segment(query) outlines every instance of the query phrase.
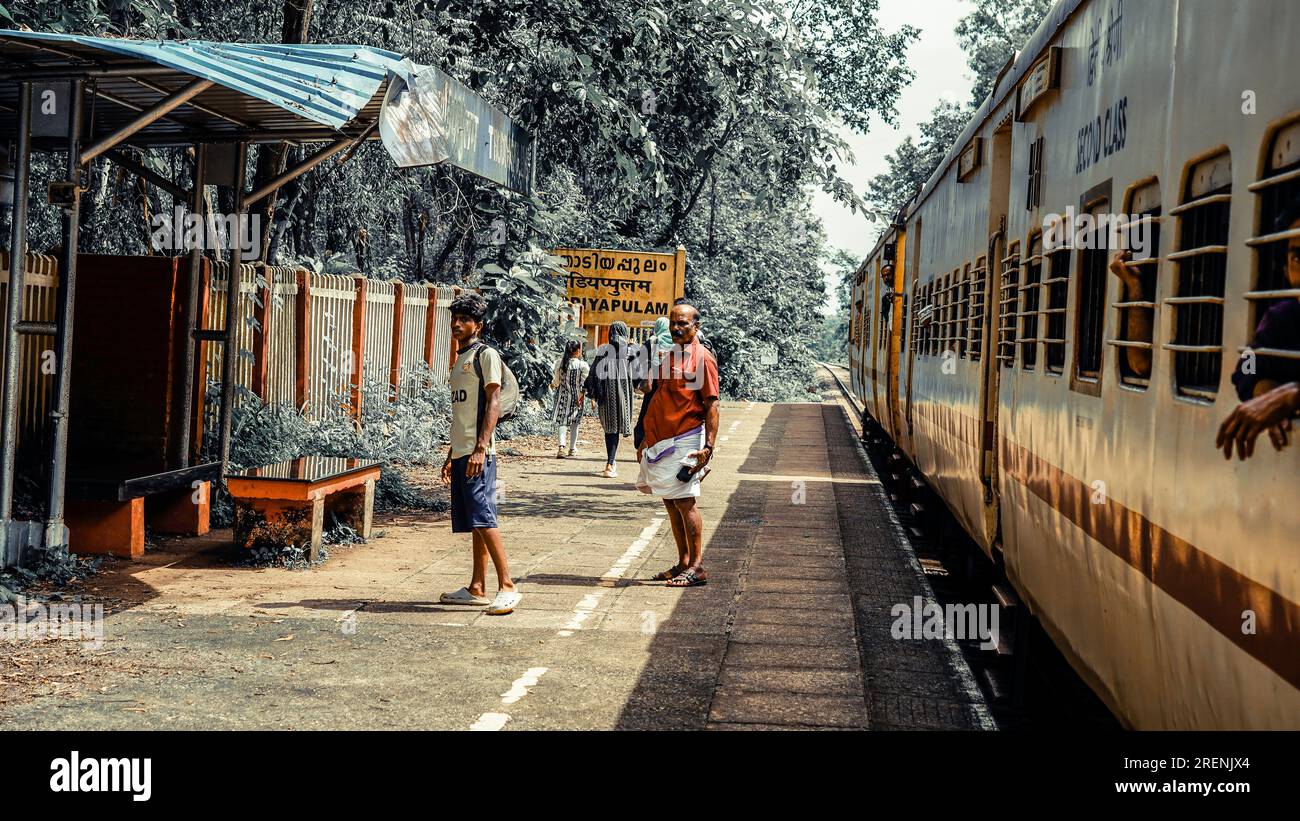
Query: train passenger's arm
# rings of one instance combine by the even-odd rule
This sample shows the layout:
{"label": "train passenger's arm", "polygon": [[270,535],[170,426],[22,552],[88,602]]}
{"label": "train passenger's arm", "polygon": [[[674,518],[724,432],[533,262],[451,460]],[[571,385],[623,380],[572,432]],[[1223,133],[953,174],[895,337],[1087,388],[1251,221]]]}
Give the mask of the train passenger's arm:
{"label": "train passenger's arm", "polygon": [[1300,383],[1292,382],[1280,386],[1266,393],[1239,405],[1222,423],[1216,439],[1216,447],[1224,449],[1225,458],[1230,459],[1235,445],[1239,459],[1243,460],[1253,455],[1255,441],[1261,432],[1268,430],[1274,447],[1279,450],[1287,444],[1291,418],[1300,410]]}
{"label": "train passenger's arm", "polygon": [[[1122,284],[1123,291],[1121,299],[1126,302],[1145,300],[1140,277],[1126,265],[1132,256],[1129,250],[1121,250],[1116,252],[1110,263],[1110,269],[1119,279]],[[1153,312],[1145,309],[1130,309],[1123,311],[1124,338],[1128,340],[1148,341],[1153,340]],[[1152,367],[1152,353],[1150,349],[1131,347],[1126,347],[1124,351],[1129,369],[1134,375],[1144,379],[1149,378]]]}

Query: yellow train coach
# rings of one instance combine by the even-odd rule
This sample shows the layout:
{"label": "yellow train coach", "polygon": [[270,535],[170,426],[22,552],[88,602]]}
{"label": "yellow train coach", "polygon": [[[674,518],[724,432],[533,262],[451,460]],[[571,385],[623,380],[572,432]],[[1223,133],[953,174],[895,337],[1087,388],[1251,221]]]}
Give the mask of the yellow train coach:
{"label": "yellow train coach", "polygon": [[1265,314],[1290,324],[1272,335],[1295,340],[1300,268],[1300,90],[1286,64],[1300,36],[1300,3],[1266,0],[1065,0],[1057,5],[1000,79],[937,171],[894,221],[856,275],[850,338],[852,388],[869,413],[1005,575],[1074,667],[1127,725],[1139,728],[1300,728],[1300,443],[1274,449],[1262,436],[1251,458],[1226,460],[1215,441],[1220,424],[1240,404],[1239,387],[1300,369],[1299,345],[1254,343]]}

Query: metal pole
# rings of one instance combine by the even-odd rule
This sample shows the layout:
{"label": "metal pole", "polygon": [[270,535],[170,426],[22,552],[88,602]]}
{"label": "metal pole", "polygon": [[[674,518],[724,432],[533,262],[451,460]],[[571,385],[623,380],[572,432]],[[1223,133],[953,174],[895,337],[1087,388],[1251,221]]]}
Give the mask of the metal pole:
{"label": "metal pole", "polygon": [[31,83],[19,83],[16,150],[9,160],[14,172],[8,291],[5,331],[5,355],[3,369],[3,412],[0,436],[3,452],[0,456],[0,568],[18,562],[18,555],[11,562],[8,553],[9,532],[12,514],[16,449],[19,380],[19,335],[17,325],[21,321],[24,291],[30,144]]}
{"label": "metal pole", "polygon": [[67,537],[64,519],[69,406],[70,402],[70,360],[73,347],[73,329],[79,224],[81,165],[80,149],[83,124],[83,80],[72,80],[71,85],[71,104],[67,165],[67,178],[73,185],[71,203],[64,209],[62,258],[60,266],[59,301],[56,327],[55,348],[57,370],[54,408],[51,412],[52,430],[48,464],[49,470],[48,503],[44,543],[46,547],[67,547]]}
{"label": "metal pole", "polygon": [[169,193],[176,199],[186,199],[190,198],[190,192],[171,180],[117,150],[106,151],[104,156],[121,167],[133,173],[138,177]]}
{"label": "metal pole", "polygon": [[146,127],[164,117],[169,113],[213,86],[214,82],[210,80],[197,80],[163,99],[117,130],[86,147],[81,156],[81,162],[87,163]]}
{"label": "metal pole", "polygon": [[[180,435],[177,447],[179,452],[173,455],[174,462],[179,468],[189,467],[191,455],[191,423],[195,387],[193,383],[196,346],[195,332],[200,324],[198,313],[200,295],[203,242],[199,242],[189,250],[189,273],[185,325],[185,344],[184,369],[177,383],[183,386]],[[206,148],[205,144],[195,144],[194,149],[194,173],[191,183],[189,212],[202,220],[205,200],[204,196]]]}
{"label": "metal pole", "polygon": [[349,138],[337,141],[303,161],[296,166],[287,170],[254,191],[248,194],[245,200],[245,205],[252,205],[272,194],[288,182],[301,176],[330,157],[346,149],[357,146],[364,135],[354,140]]}
{"label": "metal pole", "polygon": [[242,319],[240,308],[240,268],[242,261],[241,241],[243,232],[244,192],[244,175],[248,144],[241,142],[237,145],[235,165],[234,204],[236,235],[231,238],[230,269],[227,287],[226,319],[222,357],[222,393],[219,417],[219,449],[222,474],[226,473],[229,465],[232,424],[232,404],[234,392],[234,367],[238,352],[236,348],[236,332]]}

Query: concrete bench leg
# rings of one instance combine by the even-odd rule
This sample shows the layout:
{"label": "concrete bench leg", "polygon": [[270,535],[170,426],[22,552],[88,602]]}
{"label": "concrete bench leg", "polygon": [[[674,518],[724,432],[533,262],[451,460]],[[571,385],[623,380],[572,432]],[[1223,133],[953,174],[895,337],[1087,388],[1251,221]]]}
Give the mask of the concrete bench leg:
{"label": "concrete bench leg", "polygon": [[336,492],[327,497],[326,504],[327,508],[340,522],[353,528],[362,539],[371,538],[375,487],[375,480],[369,479],[362,485]]}
{"label": "concrete bench leg", "polygon": [[157,533],[193,536],[204,535],[210,531],[210,483],[205,481],[195,488],[172,491],[148,497],[145,507],[147,525]]}
{"label": "concrete bench leg", "polygon": [[325,502],[319,498],[312,501],[291,501],[271,499],[235,499],[234,539],[236,546],[247,549],[270,547],[278,549],[290,544],[307,546],[310,560],[315,562],[321,549]]}
{"label": "concrete bench leg", "polygon": [[65,503],[65,523],[68,529],[70,550],[77,554],[108,554],[130,559],[141,559],[144,553],[144,498],[135,498],[124,502],[112,501],[98,501],[70,498]]}

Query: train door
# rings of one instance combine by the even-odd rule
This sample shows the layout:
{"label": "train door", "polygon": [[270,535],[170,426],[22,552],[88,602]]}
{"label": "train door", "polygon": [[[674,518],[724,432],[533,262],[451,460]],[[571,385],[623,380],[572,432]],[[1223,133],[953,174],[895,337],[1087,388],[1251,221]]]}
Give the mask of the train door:
{"label": "train door", "polygon": [[[922,221],[919,217],[911,231],[912,240],[909,244],[913,249],[912,263],[910,267],[911,275],[910,314],[912,327],[909,334],[915,335],[921,326],[916,319],[916,314],[920,306],[917,301],[919,292],[920,244]],[[910,357],[905,350],[900,353],[906,360],[906,366],[904,412],[910,449],[913,432],[913,405],[912,396],[913,370],[915,357]],[[910,344],[919,351],[919,346],[914,339]]]}
{"label": "train door", "polygon": [[885,397],[889,407],[890,431],[896,444],[901,444],[902,429],[898,387],[900,362],[900,336],[902,318],[905,247],[905,235],[899,232],[891,253],[886,245],[886,257],[895,269],[887,281],[882,282],[882,291],[889,294],[888,314],[889,320]]}
{"label": "train door", "polygon": [[999,338],[1000,305],[1000,290],[994,283],[1000,283],[1000,273],[1007,246],[1006,233],[1010,192],[1012,133],[1009,115],[995,131],[992,140],[990,162],[991,167],[988,218],[988,247],[984,266],[982,350],[981,413],[981,440],[980,475],[984,487],[985,529],[988,544],[996,546],[998,537],[998,499],[997,495],[999,380],[1000,370],[995,341]]}

